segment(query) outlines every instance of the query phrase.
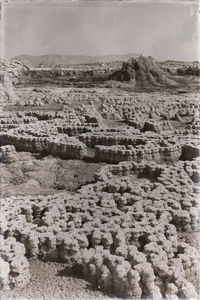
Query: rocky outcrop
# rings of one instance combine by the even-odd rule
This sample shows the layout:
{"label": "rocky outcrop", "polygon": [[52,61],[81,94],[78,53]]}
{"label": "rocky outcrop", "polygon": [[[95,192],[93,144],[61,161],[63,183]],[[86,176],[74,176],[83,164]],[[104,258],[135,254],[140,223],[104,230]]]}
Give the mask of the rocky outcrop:
{"label": "rocky outcrop", "polygon": [[110,75],[109,79],[115,80],[123,82],[131,82],[135,83],[135,78],[136,74],[135,73],[135,69],[133,68],[132,67],[130,63],[126,63],[124,62],[120,71],[118,71],[118,70],[114,72]]}
{"label": "rocky outcrop", "polygon": [[0,94],[1,102],[0,104],[2,105],[5,103],[15,103],[19,102],[19,98],[16,94],[13,84],[17,82],[22,73],[26,72],[28,69],[28,67],[21,63],[19,63],[15,61],[12,62],[8,61],[0,61],[0,66],[1,70],[0,75]]}
{"label": "rocky outcrop", "polygon": [[132,82],[136,84],[138,85],[136,86],[144,86],[142,87],[150,86],[169,85],[173,83],[173,80],[170,80],[165,73],[154,60],[152,57],[139,56],[139,57],[134,58],[129,60],[127,63],[123,63],[121,70],[117,71],[116,71],[109,76],[109,79],[116,80],[123,82]]}

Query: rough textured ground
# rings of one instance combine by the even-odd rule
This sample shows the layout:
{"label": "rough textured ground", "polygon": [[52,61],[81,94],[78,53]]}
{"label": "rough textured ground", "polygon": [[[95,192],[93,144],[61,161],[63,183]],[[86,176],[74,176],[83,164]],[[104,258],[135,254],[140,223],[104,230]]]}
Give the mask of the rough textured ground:
{"label": "rough textured ground", "polygon": [[[199,196],[200,169],[199,164],[200,148],[199,133],[200,125],[199,112],[200,108],[199,95],[193,89],[199,79],[196,75],[186,77],[162,68],[150,58],[143,57],[122,66],[109,81],[104,81],[107,76],[103,66],[99,67],[100,76],[91,81],[90,74],[84,79],[85,71],[92,71],[90,67],[82,65],[72,70],[57,70],[49,68],[29,68],[17,62],[1,63],[3,73],[0,83],[4,94],[0,116],[1,144],[1,181],[2,185],[0,215],[0,286],[2,299],[8,299],[24,297],[30,299],[109,299],[111,292],[121,298],[158,300],[197,299],[199,294],[200,271],[199,266],[199,242],[198,238],[200,209]],[[172,86],[171,77],[177,84]],[[114,66],[108,72],[116,71]],[[135,86],[140,87],[136,92]]]}
{"label": "rough textured ground", "polygon": [[9,300],[14,299],[19,300],[23,300],[27,299],[31,300],[35,299],[40,300],[54,300],[58,299],[69,300],[85,300],[89,299],[94,300],[106,300],[108,299],[119,300],[121,299],[112,295],[108,296],[101,292],[95,284],[90,284],[87,280],[83,279],[81,274],[79,274],[79,270],[70,270],[66,269],[65,264],[60,263],[46,262],[46,263],[36,260],[32,260],[34,261],[30,261],[30,267],[31,279],[30,283],[23,289],[16,289],[2,294],[2,298],[0,299]]}
{"label": "rough textured ground", "polygon": [[94,181],[94,176],[103,164],[89,163],[78,160],[64,160],[50,156],[41,157],[41,155],[36,154],[34,155],[28,152],[21,152],[16,155],[16,161],[6,166],[2,164],[1,171],[3,181],[2,191],[5,196],[13,195],[33,195],[42,194],[46,195],[54,193],[57,191],[66,191],[73,192],[83,185]]}

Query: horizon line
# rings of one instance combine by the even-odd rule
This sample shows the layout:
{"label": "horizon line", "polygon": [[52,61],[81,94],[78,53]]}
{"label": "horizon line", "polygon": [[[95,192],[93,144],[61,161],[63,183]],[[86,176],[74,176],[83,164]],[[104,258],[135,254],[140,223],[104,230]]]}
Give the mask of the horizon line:
{"label": "horizon line", "polygon": [[200,62],[200,60],[189,60],[175,59],[165,58],[167,59],[161,59],[154,57],[150,55],[146,55],[141,53],[134,53],[130,52],[125,54],[124,53],[120,54],[113,54],[115,53],[109,54],[102,54],[104,55],[99,54],[95,55],[77,54],[63,54],[57,53],[41,54],[35,55],[33,54],[29,54],[25,53],[17,55],[10,57],[4,58],[2,58],[6,60],[9,59],[11,60],[17,58],[15,57],[26,56],[36,57],[47,56],[66,56],[73,57],[71,56],[78,57],[89,57],[93,58],[98,57],[115,56],[124,56],[133,55],[133,57],[136,55],[144,56],[148,57],[149,56],[155,59],[155,60],[164,62],[165,61],[174,61],[191,62]]}

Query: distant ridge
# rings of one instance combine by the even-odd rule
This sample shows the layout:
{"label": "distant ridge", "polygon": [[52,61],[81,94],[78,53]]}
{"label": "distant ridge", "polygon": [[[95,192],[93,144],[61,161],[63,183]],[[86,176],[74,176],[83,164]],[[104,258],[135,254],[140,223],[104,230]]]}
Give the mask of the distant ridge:
{"label": "distant ridge", "polygon": [[24,63],[29,64],[32,66],[37,66],[41,64],[46,65],[64,65],[75,64],[106,63],[114,61],[124,61],[136,56],[139,56],[141,54],[136,54],[128,53],[130,54],[120,55],[115,55],[115,54],[100,56],[95,56],[73,55],[62,55],[56,54],[44,55],[36,56],[24,54],[25,55],[16,56],[12,58],[12,60],[16,60]]}

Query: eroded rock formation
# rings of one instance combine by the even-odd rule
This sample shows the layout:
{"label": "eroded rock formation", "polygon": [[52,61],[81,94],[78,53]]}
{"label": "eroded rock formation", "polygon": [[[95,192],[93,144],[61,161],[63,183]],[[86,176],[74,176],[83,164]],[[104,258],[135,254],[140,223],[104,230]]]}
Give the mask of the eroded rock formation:
{"label": "eroded rock formation", "polygon": [[118,71],[113,72],[109,77],[109,79],[116,80],[123,82],[131,82],[134,84],[145,87],[146,86],[166,85],[175,84],[173,80],[169,79],[165,72],[164,72],[154,60],[152,57],[149,57],[141,56],[134,58],[130,59],[127,63],[123,63],[122,68]]}

